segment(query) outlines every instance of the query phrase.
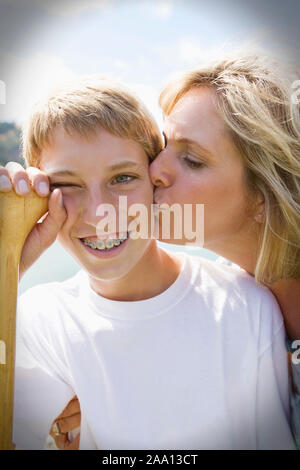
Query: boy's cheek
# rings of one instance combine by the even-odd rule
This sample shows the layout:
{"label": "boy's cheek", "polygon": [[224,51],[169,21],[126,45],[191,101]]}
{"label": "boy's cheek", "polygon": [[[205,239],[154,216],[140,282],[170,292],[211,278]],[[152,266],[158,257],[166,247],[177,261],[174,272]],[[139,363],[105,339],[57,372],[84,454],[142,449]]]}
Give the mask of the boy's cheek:
{"label": "boy's cheek", "polygon": [[71,240],[72,241],[75,237],[76,236],[71,234],[76,234],[76,230],[74,228],[74,222],[73,224],[69,217],[68,216],[63,226],[59,232],[58,231],[57,239],[61,245],[65,246],[69,245]]}
{"label": "boy's cheek", "polygon": [[63,200],[64,206],[68,214],[69,213],[75,212],[79,210],[82,205],[83,207],[83,201],[71,195],[63,193]]}
{"label": "boy's cheek", "polygon": [[150,209],[153,202],[153,188],[152,184],[148,183],[146,186],[146,184],[136,192],[133,194],[129,194],[127,200],[128,207],[133,204],[139,203]]}
{"label": "boy's cheek", "polygon": [[73,198],[69,196],[64,196],[63,200],[65,211],[66,209],[67,216],[66,220],[63,226],[64,231],[67,227],[71,227],[75,224],[76,220],[78,224],[78,222],[82,216],[84,212],[85,208],[83,202],[81,202],[75,198]]}

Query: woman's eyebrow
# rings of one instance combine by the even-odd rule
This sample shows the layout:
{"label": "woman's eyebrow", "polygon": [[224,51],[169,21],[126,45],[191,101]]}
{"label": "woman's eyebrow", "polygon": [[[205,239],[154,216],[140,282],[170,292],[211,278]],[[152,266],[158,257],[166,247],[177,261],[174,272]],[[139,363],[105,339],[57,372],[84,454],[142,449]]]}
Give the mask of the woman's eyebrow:
{"label": "woman's eyebrow", "polygon": [[[177,137],[174,139],[170,139],[173,140],[175,143],[180,144],[191,145],[198,149],[201,152],[209,156],[213,157],[213,156],[212,152],[207,149],[203,147],[196,141],[188,138],[182,137]],[[163,135],[167,143],[168,139],[164,132]]]}
{"label": "woman's eyebrow", "polygon": [[201,146],[198,142],[191,139],[185,138],[180,138],[176,139],[176,142],[183,144],[192,145],[195,147],[196,147],[201,151],[211,156],[212,156],[212,153],[207,149]]}

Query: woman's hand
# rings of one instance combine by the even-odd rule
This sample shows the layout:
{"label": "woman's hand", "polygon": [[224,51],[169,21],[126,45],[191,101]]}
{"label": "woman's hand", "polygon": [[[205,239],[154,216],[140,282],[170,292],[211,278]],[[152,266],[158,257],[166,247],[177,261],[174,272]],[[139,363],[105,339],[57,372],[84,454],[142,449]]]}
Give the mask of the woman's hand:
{"label": "woman's hand", "polygon": [[48,176],[37,168],[31,166],[25,170],[21,165],[15,162],[10,162],[4,167],[0,166],[0,192],[8,192],[14,189],[17,194],[24,197],[32,190],[36,192],[41,197],[49,197],[48,211],[42,219],[42,222],[36,224],[30,233],[26,240],[21,254],[19,278],[21,278],[28,269],[39,257],[55,240],[67,217],[66,211],[63,205],[62,195],[60,190],[56,189],[50,194],[50,186]]}
{"label": "woman's hand", "polygon": [[80,432],[73,440],[69,440],[69,432],[79,427],[81,422],[81,417],[80,404],[76,395],[68,404],[59,416],[55,420],[53,423],[49,434],[52,436],[58,449],[63,450],[79,450]]}

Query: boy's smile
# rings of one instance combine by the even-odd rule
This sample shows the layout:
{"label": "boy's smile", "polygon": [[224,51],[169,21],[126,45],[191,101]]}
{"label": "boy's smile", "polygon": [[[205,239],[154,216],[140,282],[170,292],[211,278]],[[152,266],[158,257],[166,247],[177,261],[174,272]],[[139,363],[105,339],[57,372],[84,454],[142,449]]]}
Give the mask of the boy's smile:
{"label": "boy's smile", "polygon": [[[87,137],[74,133],[70,136],[63,128],[59,128],[54,131],[50,144],[43,150],[41,156],[40,167],[50,178],[51,189],[60,188],[62,192],[64,205],[66,209],[68,217],[58,236],[59,241],[88,272],[95,279],[103,281],[113,280],[122,278],[134,268],[143,256],[147,248],[154,240],[144,239],[132,240],[127,232],[117,226],[115,234],[100,233],[97,228],[103,216],[99,216],[99,205],[104,204],[109,204],[115,208],[118,222],[119,196],[126,196],[128,207],[132,204],[137,203],[143,204],[149,211],[153,200],[153,189],[148,172],[148,158],[142,146],[131,140],[114,136],[99,126],[95,135]],[[128,226],[132,218],[126,215]]]}

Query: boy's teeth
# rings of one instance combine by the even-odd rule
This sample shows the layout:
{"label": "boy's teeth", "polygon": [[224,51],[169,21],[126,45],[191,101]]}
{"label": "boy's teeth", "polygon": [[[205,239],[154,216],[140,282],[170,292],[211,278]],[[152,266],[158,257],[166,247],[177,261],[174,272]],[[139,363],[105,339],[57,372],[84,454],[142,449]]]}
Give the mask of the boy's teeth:
{"label": "boy's teeth", "polygon": [[100,240],[100,241],[97,242],[97,248],[100,250],[104,250],[105,248],[105,242]]}
{"label": "boy's teeth", "polygon": [[105,243],[106,248],[109,249],[113,247],[114,245],[114,241],[110,239],[108,239]]}
{"label": "boy's teeth", "polygon": [[103,250],[108,250],[114,247],[114,246],[118,246],[124,241],[127,239],[127,234],[123,234],[125,235],[120,236],[120,238],[115,240],[111,239],[109,239],[105,241],[100,240],[96,242],[92,242],[85,239],[82,240],[84,244],[89,246],[94,249]]}

